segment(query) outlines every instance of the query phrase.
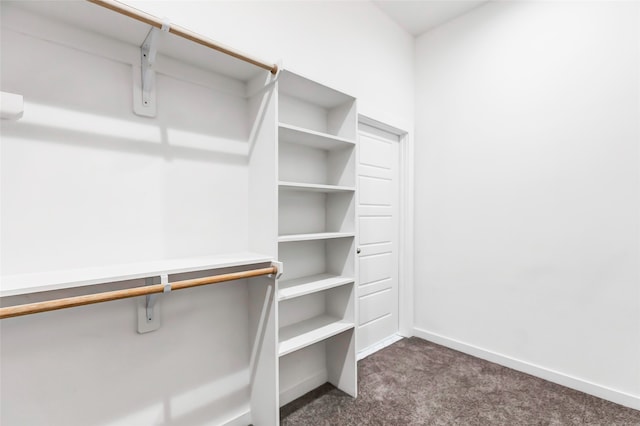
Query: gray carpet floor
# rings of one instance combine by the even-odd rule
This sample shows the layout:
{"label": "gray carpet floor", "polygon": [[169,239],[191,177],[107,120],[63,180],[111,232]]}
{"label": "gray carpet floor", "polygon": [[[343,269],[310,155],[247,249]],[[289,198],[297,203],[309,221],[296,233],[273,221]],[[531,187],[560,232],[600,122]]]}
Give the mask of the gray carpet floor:
{"label": "gray carpet floor", "polygon": [[402,340],[360,361],[358,366],[359,380],[359,395],[356,400],[327,384],[281,408],[281,421],[283,425],[523,425],[640,425],[640,412],[492,363],[416,338]]}

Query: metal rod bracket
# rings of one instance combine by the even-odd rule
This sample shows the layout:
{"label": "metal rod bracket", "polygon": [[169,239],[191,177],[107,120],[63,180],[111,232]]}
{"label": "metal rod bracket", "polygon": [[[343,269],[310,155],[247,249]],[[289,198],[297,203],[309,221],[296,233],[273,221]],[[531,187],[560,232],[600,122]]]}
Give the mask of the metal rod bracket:
{"label": "metal rod bracket", "polygon": [[277,272],[274,277],[274,274],[269,274],[268,276],[269,278],[280,279],[284,271],[283,263],[278,261],[273,261],[272,260],[271,265],[276,267],[277,268]]}
{"label": "metal rod bracket", "polygon": [[[160,306],[158,302],[159,294],[152,294],[144,296],[138,304],[137,308],[138,314],[138,327],[137,331],[141,334],[157,330],[160,326]],[[160,277],[161,283],[164,287],[163,294],[171,291],[171,285],[169,283],[167,274],[161,274]],[[154,278],[146,278],[146,285],[154,285]]]}
{"label": "metal rod bracket", "polygon": [[141,64],[139,68],[135,66],[133,67],[134,77],[134,82],[139,82],[139,84],[134,84],[134,112],[138,115],[149,117],[155,117],[157,113],[155,77],[155,71],[153,67],[156,59],[160,33],[168,32],[170,28],[168,21],[163,21],[161,29],[155,28],[151,28],[140,48],[140,52]]}

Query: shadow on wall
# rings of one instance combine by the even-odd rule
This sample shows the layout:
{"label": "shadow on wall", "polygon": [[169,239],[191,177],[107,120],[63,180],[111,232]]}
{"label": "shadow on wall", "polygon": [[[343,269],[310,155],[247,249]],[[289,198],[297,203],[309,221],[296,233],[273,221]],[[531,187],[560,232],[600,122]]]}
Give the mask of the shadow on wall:
{"label": "shadow on wall", "polygon": [[[3,137],[7,137],[47,143],[65,144],[76,148],[108,150],[153,156],[162,156],[168,159],[182,159],[194,161],[217,162],[241,165],[247,163],[248,147],[246,141],[233,141],[220,137],[160,126],[156,124],[144,124],[94,115],[35,104],[27,102],[25,107],[28,111],[27,117],[16,123],[3,123],[1,129]],[[46,119],[41,120],[38,115]]]}
{"label": "shadow on wall", "polygon": [[[67,105],[41,103],[37,98],[27,98],[25,102],[25,115],[19,122],[2,122],[2,136],[33,141],[61,143],[88,149],[104,149],[150,155],[162,155],[168,158],[179,158],[197,161],[213,161],[245,163],[249,153],[246,126],[247,100],[207,91],[211,97],[221,96],[217,101],[228,105],[223,111],[213,101],[207,106],[194,107],[186,101],[167,99],[168,104],[156,119],[141,118],[126,110],[116,116],[111,116],[100,110],[93,110],[76,105],[74,110]],[[184,114],[184,109],[193,111],[210,112],[212,116],[190,117]],[[184,90],[170,93],[179,98]]]}
{"label": "shadow on wall", "polygon": [[[157,118],[145,118],[134,115],[132,95],[133,80],[131,66],[14,32],[6,28],[2,38],[3,58],[2,89],[23,95],[25,99],[25,115],[19,123],[3,124],[3,135],[25,139],[73,144],[104,149],[129,150],[139,153],[168,155],[200,160],[209,159],[211,153],[227,154],[231,156],[248,156],[248,103],[241,92],[232,94],[158,74],[156,79],[158,110]],[[134,142],[165,146],[161,151],[131,146]],[[42,62],[48,63],[46,72],[42,72]]]}
{"label": "shadow on wall", "polygon": [[165,396],[163,400],[143,408],[136,412],[115,420],[111,423],[126,425],[150,424],[150,420],[158,424],[178,426],[199,425],[210,423],[217,418],[221,424],[230,419],[220,418],[220,413],[228,412],[228,407],[237,406],[236,413],[230,414],[231,418],[240,416],[248,411],[249,407],[246,402],[249,395],[249,385],[243,386],[238,386],[238,379],[246,376],[245,370],[239,372],[176,395]]}

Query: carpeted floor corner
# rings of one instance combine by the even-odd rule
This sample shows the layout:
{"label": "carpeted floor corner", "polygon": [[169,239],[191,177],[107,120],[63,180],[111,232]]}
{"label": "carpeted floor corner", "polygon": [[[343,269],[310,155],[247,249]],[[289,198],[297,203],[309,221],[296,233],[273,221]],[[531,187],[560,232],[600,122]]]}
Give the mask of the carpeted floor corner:
{"label": "carpeted floor corner", "polygon": [[281,424],[286,426],[299,425],[479,425],[559,425],[640,426],[640,412],[486,361],[416,338],[409,338],[400,341],[360,361],[358,366],[359,382],[359,396],[355,400],[327,383],[319,388],[281,408]]}

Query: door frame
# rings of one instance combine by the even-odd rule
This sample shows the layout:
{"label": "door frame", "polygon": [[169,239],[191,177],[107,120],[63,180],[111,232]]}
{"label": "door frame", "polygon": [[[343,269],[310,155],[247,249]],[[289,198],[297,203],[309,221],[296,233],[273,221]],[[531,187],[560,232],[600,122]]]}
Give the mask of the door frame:
{"label": "door frame", "polygon": [[[399,179],[398,256],[398,334],[404,337],[413,337],[414,309],[413,297],[414,289],[414,174],[413,151],[413,140],[408,132],[358,113],[358,125],[363,124],[398,136],[399,144],[399,158],[398,171]],[[358,139],[359,137],[360,127],[358,127]]]}

